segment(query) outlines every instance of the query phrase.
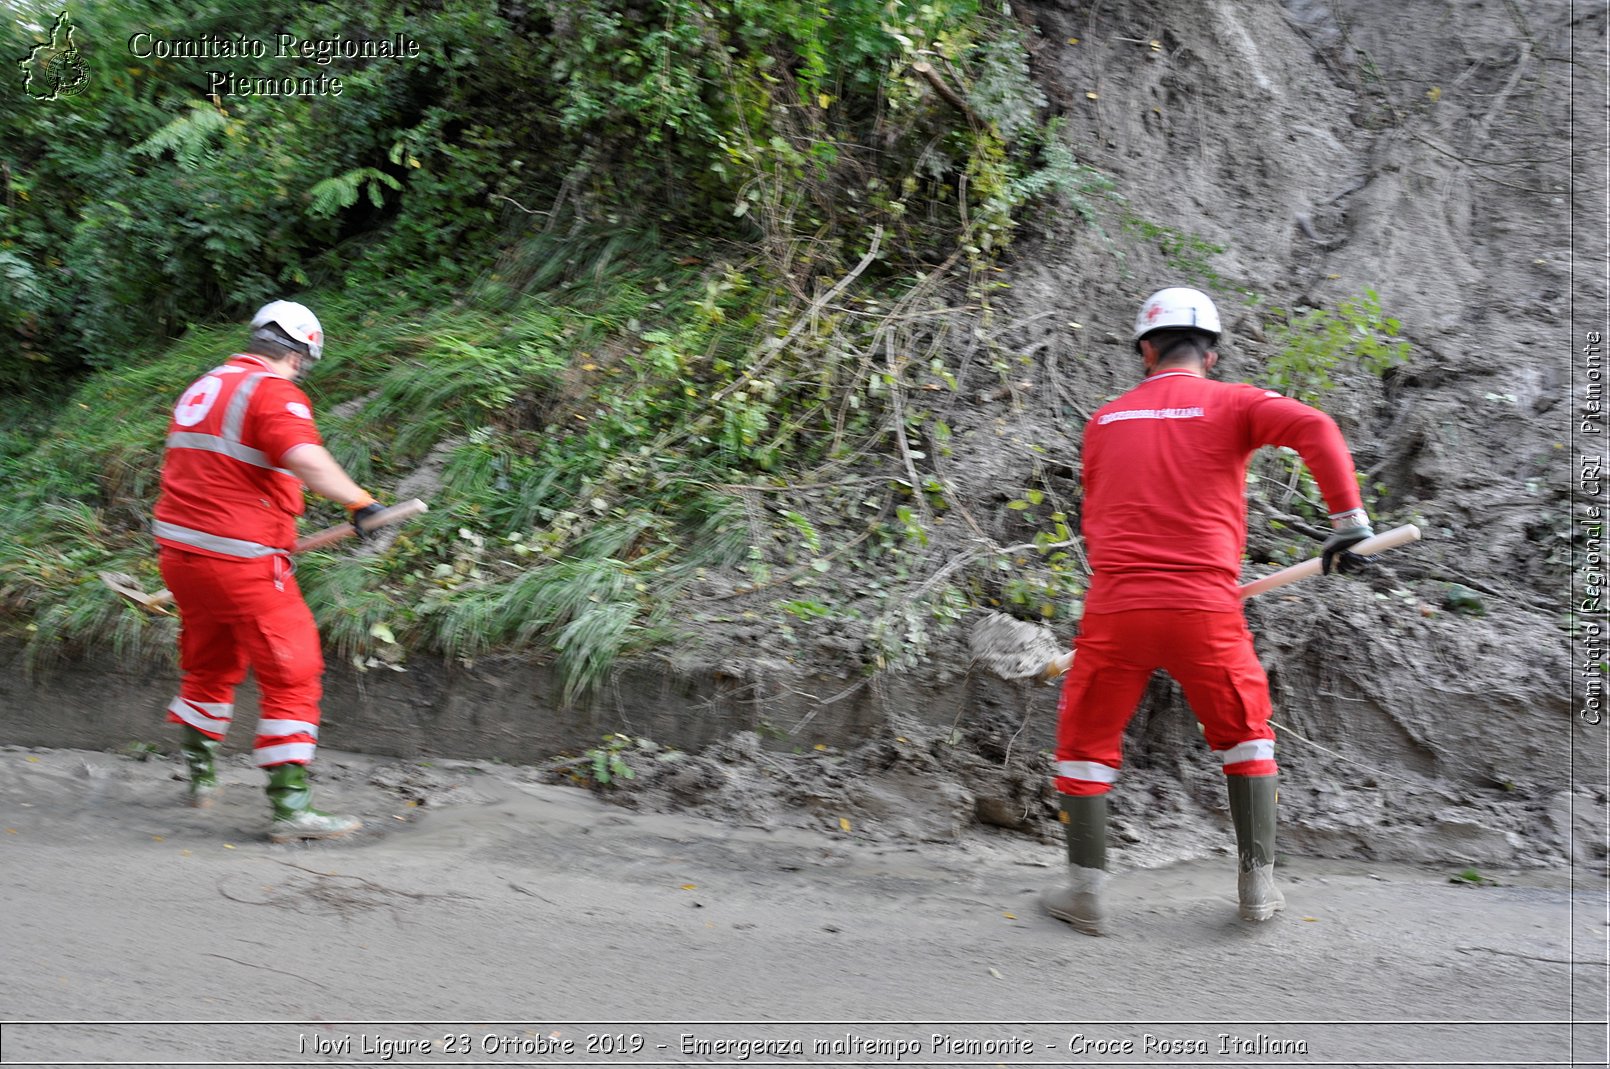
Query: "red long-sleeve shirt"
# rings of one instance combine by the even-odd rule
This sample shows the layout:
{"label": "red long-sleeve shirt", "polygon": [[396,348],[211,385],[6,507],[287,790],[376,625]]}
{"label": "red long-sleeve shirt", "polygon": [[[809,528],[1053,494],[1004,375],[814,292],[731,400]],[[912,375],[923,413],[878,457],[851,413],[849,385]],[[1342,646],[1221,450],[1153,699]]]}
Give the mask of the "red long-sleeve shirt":
{"label": "red long-sleeve shirt", "polygon": [[1084,605],[1086,613],[1172,607],[1226,611],[1240,608],[1236,589],[1246,537],[1246,470],[1253,451],[1265,445],[1296,449],[1312,472],[1332,514],[1362,507],[1351,456],[1339,430],[1330,416],[1297,401],[1252,385],[1210,381],[1189,370],[1159,371],[1096,412],[1086,428],[1082,456],[1084,492],[1082,531],[1094,577]]}

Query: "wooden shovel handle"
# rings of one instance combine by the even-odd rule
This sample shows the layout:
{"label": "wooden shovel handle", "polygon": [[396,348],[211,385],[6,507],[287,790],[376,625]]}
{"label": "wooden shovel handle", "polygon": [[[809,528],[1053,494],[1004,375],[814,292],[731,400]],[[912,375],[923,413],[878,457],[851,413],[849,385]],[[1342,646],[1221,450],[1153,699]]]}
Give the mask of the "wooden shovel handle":
{"label": "wooden shovel handle", "polygon": [[[375,515],[365,522],[364,529],[368,532],[397,523],[428,511],[426,503],[416,498],[390,507]],[[298,539],[291,552],[299,553],[324,547],[349,537],[355,536],[356,532],[351,523],[343,523],[319,531]]]}
{"label": "wooden shovel handle", "polygon": [[[1322,559],[1315,557],[1242,585],[1238,589],[1240,598],[1245,599],[1322,573]],[[1397,527],[1378,534],[1351,547],[1349,552],[1363,556],[1370,556],[1418,540],[1421,534],[1417,526],[1411,524]],[[1047,664],[1041,675],[1042,680],[1049,682],[1064,674],[1071,666],[1075,650],[1068,650]]]}
{"label": "wooden shovel handle", "polygon": [[[1316,557],[1291,566],[1243,585],[1239,586],[1239,597],[1245,599],[1312,576],[1320,575],[1322,570],[1321,558]],[[1349,552],[1362,556],[1369,556],[1420,539],[1420,532],[1417,526],[1410,524],[1388,530],[1350,547]]]}
{"label": "wooden shovel handle", "polygon": [[[428,511],[426,503],[416,498],[385,509],[365,522],[364,527],[367,532],[397,523]],[[313,533],[297,540],[291,552],[298,553],[327,546],[357,534],[351,523],[343,523]],[[167,614],[163,606],[172,601],[171,591],[164,589],[150,595],[145,595],[108,578],[108,573],[102,573],[101,577],[106,584],[126,599],[144,608]]]}

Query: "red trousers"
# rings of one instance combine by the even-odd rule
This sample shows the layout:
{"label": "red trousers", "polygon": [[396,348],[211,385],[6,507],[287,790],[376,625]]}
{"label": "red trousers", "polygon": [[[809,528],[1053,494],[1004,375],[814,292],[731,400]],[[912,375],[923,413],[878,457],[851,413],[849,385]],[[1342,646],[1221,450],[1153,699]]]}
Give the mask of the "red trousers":
{"label": "red trousers", "polygon": [[1219,754],[1226,775],[1263,776],[1277,773],[1267,678],[1256,657],[1251,636],[1241,613],[1166,609],[1145,609],[1086,615],[1081,622],[1073,664],[1066,677],[1058,711],[1056,790],[1067,795],[1106,794],[1118,777],[1123,732],[1153,672],[1161,667],[1179,682],[1211,748]]}
{"label": "red trousers", "polygon": [[253,752],[262,767],[311,761],[315,752],[319,721],[323,660],[316,627],[284,556],[229,560],[162,547],[159,551],[160,569],[181,614],[180,659],[182,678],[179,694],[168,708],[168,721],[190,725],[212,739],[223,739],[232,720],[234,691],[249,667],[255,671],[260,693],[260,715]]}

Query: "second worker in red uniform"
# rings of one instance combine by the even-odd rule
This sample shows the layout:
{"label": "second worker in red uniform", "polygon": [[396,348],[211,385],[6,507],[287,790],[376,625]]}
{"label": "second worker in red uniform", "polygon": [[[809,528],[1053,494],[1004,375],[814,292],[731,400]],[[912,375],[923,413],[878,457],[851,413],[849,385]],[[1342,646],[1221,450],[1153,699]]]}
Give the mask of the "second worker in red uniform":
{"label": "second worker in red uniform", "polygon": [[1104,920],[1106,797],[1120,773],[1122,734],[1153,672],[1161,667],[1178,681],[1225,773],[1238,847],[1240,916],[1248,920],[1266,920],[1285,905],[1273,879],[1277,771],[1268,686],[1242,613],[1237,584],[1246,534],[1245,476],[1252,453],[1261,446],[1288,446],[1302,455],[1327,502],[1334,533],[1324,546],[1325,571],[1358,561],[1347,549],[1371,535],[1348,450],[1332,418],[1291,398],[1247,384],[1214,382],[1205,376],[1216,364],[1219,316],[1211,301],[1199,291],[1174,287],[1154,293],[1140,309],[1133,336],[1146,373],[1142,383],[1095,412],[1084,434],[1082,532],[1093,572],[1073,660],[1060,700],[1055,787],[1060,794],[1068,848],[1069,882],[1042,900],[1047,911],[1084,932],[1100,934]]}
{"label": "second worker in red uniform", "polygon": [[180,691],[168,708],[168,720],[181,724],[193,805],[209,805],[217,786],[215,757],[232,721],[234,692],[250,666],[256,673],[261,698],[253,756],[266,771],[273,816],[269,834],[272,840],[337,838],[360,827],[356,818],[322,813],[312,807],[304,768],[313,759],[319,728],[323,659],[315,623],[292,574],[289,555],[295,542],[295,520],[303,511],[303,485],[346,506],[361,537],[360,521],[381,508],[349,478],[321,443],[308,398],[294,383],[322,354],[323,332],[315,316],[300,304],[278,300],[262,308],[253,319],[249,350],[235,355],[194,382],[178,400],[170,427],[153,527],[162,573],[180,612]]}

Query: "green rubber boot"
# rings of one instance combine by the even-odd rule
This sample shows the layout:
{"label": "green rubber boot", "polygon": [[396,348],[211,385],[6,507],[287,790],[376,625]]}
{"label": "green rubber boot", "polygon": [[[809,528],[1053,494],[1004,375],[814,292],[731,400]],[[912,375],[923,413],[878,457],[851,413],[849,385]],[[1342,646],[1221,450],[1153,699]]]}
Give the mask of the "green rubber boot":
{"label": "green rubber boot", "polygon": [[218,791],[218,781],[215,761],[222,744],[221,740],[214,740],[189,725],[183,725],[180,747],[189,771],[188,801],[192,807],[205,808],[211,806]]}
{"label": "green rubber boot", "polygon": [[1238,845],[1238,886],[1239,914],[1243,920],[1255,922],[1266,921],[1285,907],[1284,896],[1274,883],[1273,873],[1278,776],[1233,776],[1227,776],[1230,808]]}
{"label": "green rubber boot", "polygon": [[1107,875],[1105,868],[1105,851],[1107,816],[1107,795],[1101,794],[1084,796],[1062,795],[1060,819],[1064,826],[1069,864],[1067,885],[1046,892],[1040,899],[1042,908],[1050,915],[1089,935],[1101,935],[1106,913],[1102,898]]}
{"label": "green rubber boot", "polygon": [[281,843],[299,840],[339,838],[361,828],[361,822],[353,816],[327,814],[313,808],[304,764],[290,763],[269,767],[267,791],[273,811],[273,818],[269,832],[270,842]]}

